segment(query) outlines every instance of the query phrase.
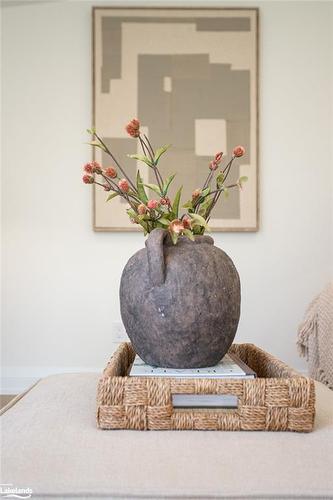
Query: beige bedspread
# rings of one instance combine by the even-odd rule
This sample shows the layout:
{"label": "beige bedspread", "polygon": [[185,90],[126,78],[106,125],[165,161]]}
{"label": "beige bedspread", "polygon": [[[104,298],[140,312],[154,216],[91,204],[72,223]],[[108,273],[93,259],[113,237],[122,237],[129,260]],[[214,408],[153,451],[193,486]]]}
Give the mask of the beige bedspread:
{"label": "beige bedspread", "polygon": [[58,374],[42,380],[0,418],[3,433],[1,450],[2,468],[1,483],[11,483],[17,487],[30,487],[33,491],[32,498],[85,498],[89,499],[146,498],[158,499],[163,498],[273,499],[306,498],[333,499],[333,392],[320,383],[315,384],[317,396],[315,430],[308,434],[275,432],[149,431],[102,431],[95,427],[95,405],[97,374]]}

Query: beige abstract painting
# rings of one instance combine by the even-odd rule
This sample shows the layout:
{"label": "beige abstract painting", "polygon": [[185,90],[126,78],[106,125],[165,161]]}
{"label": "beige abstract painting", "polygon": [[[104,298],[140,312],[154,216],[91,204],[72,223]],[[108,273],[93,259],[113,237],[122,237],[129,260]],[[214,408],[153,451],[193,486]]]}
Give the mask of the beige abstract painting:
{"label": "beige abstract painting", "polygon": [[[189,199],[193,190],[201,186],[206,176],[209,162],[218,150],[230,155],[234,146],[241,144],[246,148],[246,154],[234,169],[229,180],[236,180],[241,176],[248,176],[248,181],[242,191],[233,190],[228,199],[222,201],[216,208],[209,225],[213,231],[258,231],[258,9],[249,9],[101,8],[93,9],[93,91],[94,125],[103,139],[133,179],[138,166],[146,183],[153,182],[149,168],[128,158],[128,154],[139,153],[139,142],[129,137],[125,130],[126,123],[134,117],[140,120],[142,129],[156,147],[172,144],[160,165],[164,175],[176,173],[175,186],[183,185],[182,201]],[[126,211],[126,203],[118,197],[107,203],[107,192],[94,188],[93,213],[93,228],[98,231],[139,231],[138,227],[130,223]],[[95,159],[105,166],[110,166],[110,162],[103,152],[95,151]]]}

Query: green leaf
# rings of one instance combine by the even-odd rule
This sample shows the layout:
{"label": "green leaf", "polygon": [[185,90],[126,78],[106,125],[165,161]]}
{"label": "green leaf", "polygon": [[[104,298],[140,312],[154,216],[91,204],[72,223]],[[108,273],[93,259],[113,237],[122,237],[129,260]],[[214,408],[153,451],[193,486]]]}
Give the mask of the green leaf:
{"label": "green leaf", "polygon": [[176,174],[172,174],[174,175],[169,176],[165,181],[162,188],[163,194],[163,196],[166,196],[168,189]]}
{"label": "green leaf", "polygon": [[193,231],[194,235],[200,235],[204,234],[205,230],[206,229],[200,226],[195,226],[194,228],[193,226]]}
{"label": "green leaf", "polygon": [[96,133],[96,129],[93,127],[91,128],[86,130],[89,134],[94,135]]}
{"label": "green leaf", "polygon": [[208,226],[206,221],[201,215],[197,214],[190,214],[190,216],[193,222],[193,225],[198,225],[204,227]]}
{"label": "green leaf", "polygon": [[167,145],[157,149],[154,157],[154,161],[155,165],[157,164],[160,158],[167,150],[170,146],[171,145]]}
{"label": "green leaf", "polygon": [[216,185],[219,190],[223,185],[224,179],[224,174],[221,172],[216,178]]}
{"label": "green leaf", "polygon": [[196,202],[195,206],[200,205],[205,201],[206,197],[210,194],[211,189],[210,187],[206,187],[208,188],[204,189],[199,197],[196,201]]}
{"label": "green leaf", "polygon": [[146,204],[148,200],[147,194],[146,193],[144,187],[143,181],[140,175],[140,171],[138,169],[137,174],[136,181],[138,196],[142,202]]}
{"label": "green leaf", "polygon": [[116,197],[117,196],[119,196],[119,193],[117,192],[113,192],[115,193],[110,194],[106,200],[106,202],[107,202]]}
{"label": "green leaf", "polygon": [[205,198],[210,192],[211,188],[210,187],[206,187],[208,188],[205,188],[202,192],[200,196],[201,197]]}
{"label": "green leaf", "polygon": [[131,188],[127,193],[128,195],[132,195],[136,196],[137,194],[135,190],[134,192]]}
{"label": "green leaf", "polygon": [[213,202],[213,197],[209,198],[206,198],[204,202],[201,205],[199,211],[199,215],[203,216],[204,217],[208,212]]}
{"label": "green leaf", "polygon": [[146,222],[142,220],[138,220],[138,223],[142,226],[144,230],[144,234],[146,235],[148,231],[148,226]]}
{"label": "green leaf", "polygon": [[139,160],[137,161],[141,161],[148,165],[148,166],[153,167],[153,164],[150,159],[143,155],[131,154],[133,155],[127,155],[129,158]]}
{"label": "green leaf", "polygon": [[172,211],[175,216],[175,218],[178,218],[179,206],[181,195],[182,189],[182,185],[177,192],[175,196],[174,201],[172,205]]}
{"label": "green leaf", "polygon": [[248,177],[247,176],[243,176],[239,178],[238,181],[239,186],[242,187],[242,184],[248,181]]}
{"label": "green leaf", "polygon": [[170,234],[173,244],[176,245],[178,240],[179,235],[177,233],[171,232],[170,233]]}
{"label": "green leaf", "polygon": [[160,191],[159,186],[158,186],[154,184],[145,184],[143,185],[147,187],[156,193],[160,196],[161,196],[161,192]]}
{"label": "green leaf", "polygon": [[190,240],[195,241],[195,238],[193,234],[189,229],[185,229],[183,232]]}
{"label": "green leaf", "polygon": [[136,217],[137,214],[136,213],[133,209],[127,209],[127,214],[132,217]]}
{"label": "green leaf", "polygon": [[162,218],[158,219],[158,222],[164,226],[169,226],[170,222],[169,220],[164,217],[160,217]]}
{"label": "green leaf", "polygon": [[193,204],[191,200],[188,200],[182,207],[182,208],[187,209],[193,209]]}
{"label": "green leaf", "polygon": [[97,141],[93,141],[85,143],[94,147],[97,147],[103,150],[104,151],[106,151],[105,147]]}

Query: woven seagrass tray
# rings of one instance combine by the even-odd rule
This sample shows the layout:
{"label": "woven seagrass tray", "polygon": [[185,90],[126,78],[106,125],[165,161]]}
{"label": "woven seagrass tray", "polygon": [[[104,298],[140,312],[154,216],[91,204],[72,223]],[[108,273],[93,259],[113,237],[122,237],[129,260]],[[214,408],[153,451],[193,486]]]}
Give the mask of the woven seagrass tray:
{"label": "woven seagrass tray", "polygon": [[[112,357],[99,380],[97,395],[97,426],[102,429],[169,430],[214,430],[235,431],[246,430],[310,432],[313,428],[315,412],[315,393],[313,380],[302,376],[278,359],[252,344],[233,344],[229,352],[236,355],[256,372],[258,377],[254,379],[187,379],[136,377],[127,377],[128,371],[135,357],[135,352],[130,343],[122,343]],[[237,395],[239,405],[234,409],[174,409],[172,403],[173,394],[228,394]]]}

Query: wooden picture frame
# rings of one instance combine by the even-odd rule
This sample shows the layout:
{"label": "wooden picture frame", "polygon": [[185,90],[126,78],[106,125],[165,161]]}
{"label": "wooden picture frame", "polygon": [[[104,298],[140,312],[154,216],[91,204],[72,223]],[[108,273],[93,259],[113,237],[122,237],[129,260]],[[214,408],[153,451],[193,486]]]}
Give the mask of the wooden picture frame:
{"label": "wooden picture frame", "polygon": [[[93,88],[93,124],[129,174],[133,177],[138,166],[145,181],[152,182],[150,170],[126,156],[140,151],[137,141],[127,136],[125,129],[126,123],[133,118],[139,118],[142,128],[157,148],[171,142],[172,146],[161,163],[162,172],[166,175],[177,173],[174,184],[184,186],[182,202],[186,202],[194,188],[199,188],[207,172],[209,161],[218,150],[230,156],[233,147],[241,144],[245,146],[247,154],[237,164],[232,174],[235,179],[246,174],[248,181],[242,190],[233,190],[227,199],[217,206],[210,221],[211,231],[257,231],[259,227],[259,110],[259,91],[258,87],[259,65],[259,12],[257,8],[168,8],[162,7],[144,8],[96,7],[93,10],[92,50]],[[93,228],[97,231],[141,231],[140,227],[131,223],[126,213],[126,203],[118,197],[106,203],[107,194],[97,186],[93,186]],[[102,151],[96,149],[94,158],[106,167],[112,164]]]}

